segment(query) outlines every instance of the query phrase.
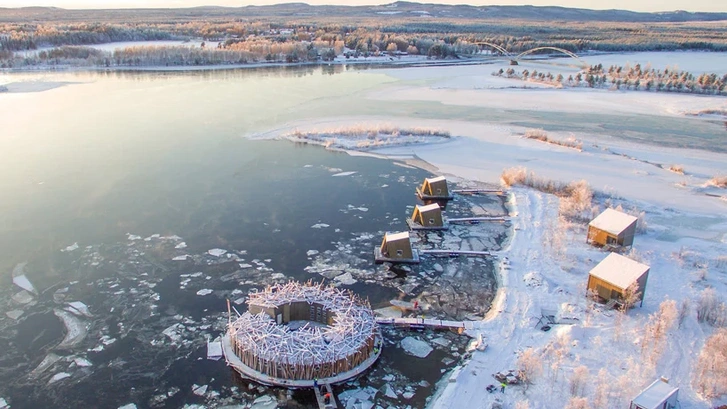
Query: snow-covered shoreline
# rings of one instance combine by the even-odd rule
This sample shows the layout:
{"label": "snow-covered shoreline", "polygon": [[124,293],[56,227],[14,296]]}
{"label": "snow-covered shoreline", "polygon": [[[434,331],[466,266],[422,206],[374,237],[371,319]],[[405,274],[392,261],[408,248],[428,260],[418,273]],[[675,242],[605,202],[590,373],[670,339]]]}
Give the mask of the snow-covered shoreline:
{"label": "snow-covered shoreline", "polygon": [[[714,328],[698,322],[692,309],[681,328],[670,330],[664,351],[654,364],[642,365],[643,354],[640,345],[645,327],[664,299],[695,304],[700,292],[709,286],[724,294],[727,284],[719,273],[701,274],[693,270],[706,269],[720,271],[727,269],[723,248],[727,240],[727,191],[715,190],[717,197],[706,195],[704,185],[711,177],[726,170],[727,154],[695,149],[667,148],[615,138],[603,139],[582,132],[571,135],[583,141],[583,152],[522,137],[525,127],[501,123],[385,116],[349,116],[290,122],[270,131],[248,136],[263,139],[274,139],[294,129],[307,130],[348,125],[389,123],[402,127],[433,127],[449,131],[453,137],[444,143],[391,146],[366,151],[379,157],[420,159],[444,174],[478,182],[497,183],[504,168],[523,165],[541,176],[563,182],[585,179],[599,194],[593,202],[598,208],[620,205],[646,212],[648,232],[637,236],[632,255],[652,267],[643,306],[622,315],[590,303],[583,294],[589,271],[608,254],[585,244],[584,224],[559,225],[559,198],[523,187],[510,189],[508,204],[514,224],[510,243],[500,255],[498,266],[499,289],[486,318],[477,324],[471,335],[483,334],[488,350],[474,352],[452,381],[446,373],[428,407],[435,409],[487,407],[498,401],[504,407],[514,407],[517,402],[527,401],[530,408],[565,407],[570,398],[569,385],[574,368],[583,365],[591,376],[582,395],[595,401],[596,389],[606,390],[607,407],[621,407],[652,381],[663,375],[679,388],[682,407],[708,408],[725,402],[725,398],[706,400],[693,388],[693,370],[700,348]],[[480,89],[461,91],[456,79],[449,79],[445,88],[409,86],[372,92],[370,98],[392,100],[436,100],[459,105],[505,107],[519,99],[539,98],[530,109],[579,110],[597,95],[596,105],[609,112],[625,112],[636,106],[636,114],[650,112],[665,117],[681,117],[684,110],[723,103],[717,99],[688,96],[636,96],[626,93],[526,90],[515,91]],[[562,341],[568,357],[555,368],[543,357],[543,373],[528,387],[509,387],[504,394],[486,392],[485,386],[497,383],[491,374],[516,369],[518,354],[529,347],[541,352]],[[576,324],[558,325],[547,333],[534,328],[543,308],[551,308],[576,319]],[[675,163],[683,166],[685,175],[668,170]],[[422,73],[397,71],[394,75],[405,78]],[[493,92],[513,100],[489,101]],[[565,138],[569,134],[556,131],[555,138]],[[638,105],[648,103],[648,109]]]}

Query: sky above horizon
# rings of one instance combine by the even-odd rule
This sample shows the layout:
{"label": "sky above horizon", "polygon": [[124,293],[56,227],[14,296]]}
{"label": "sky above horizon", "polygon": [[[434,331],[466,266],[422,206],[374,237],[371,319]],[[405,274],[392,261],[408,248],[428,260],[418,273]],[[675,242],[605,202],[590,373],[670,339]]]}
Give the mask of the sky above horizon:
{"label": "sky above horizon", "polygon": [[[528,0],[524,1],[510,0],[479,1],[474,0],[422,0],[421,2],[444,4],[499,5],[519,5],[526,4],[540,6],[558,6],[594,9],[620,9],[651,12],[656,11],[672,11],[677,10],[719,12],[727,12],[727,3],[723,0],[694,0],[690,1],[680,0],[613,0],[609,1],[581,0]],[[256,0],[252,1],[238,0],[0,0],[0,7],[51,6],[55,7],[80,9],[89,8],[144,8],[157,7],[168,8],[191,7],[210,5],[237,7],[248,5],[264,5],[291,2],[296,0]],[[394,1],[358,0],[309,0],[305,3],[317,5],[328,4],[351,5],[373,5],[390,3]]]}

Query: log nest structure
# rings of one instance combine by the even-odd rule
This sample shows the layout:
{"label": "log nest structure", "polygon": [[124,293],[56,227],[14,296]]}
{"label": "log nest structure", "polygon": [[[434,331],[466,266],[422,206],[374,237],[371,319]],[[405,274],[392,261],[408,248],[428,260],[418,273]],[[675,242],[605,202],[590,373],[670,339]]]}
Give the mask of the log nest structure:
{"label": "log nest structure", "polygon": [[247,302],[249,310],[230,323],[223,345],[227,362],[245,377],[253,379],[263,384],[297,388],[313,386],[315,380],[320,383],[340,383],[359,375],[371,366],[379,356],[382,342],[377,322],[368,302],[349,291],[318,284],[289,282],[268,287],[261,291],[250,293]]}

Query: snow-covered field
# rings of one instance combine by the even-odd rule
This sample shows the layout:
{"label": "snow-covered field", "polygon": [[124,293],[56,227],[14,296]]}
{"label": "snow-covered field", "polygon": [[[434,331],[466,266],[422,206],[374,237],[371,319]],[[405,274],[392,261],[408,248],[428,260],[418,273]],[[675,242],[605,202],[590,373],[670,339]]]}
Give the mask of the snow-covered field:
{"label": "snow-covered field", "polygon": [[[391,123],[403,127],[433,127],[451,132],[453,140],[433,145],[417,144],[373,150],[378,155],[419,158],[438,168],[441,173],[484,182],[497,182],[504,167],[524,166],[542,176],[563,182],[584,179],[600,194],[593,200],[594,211],[616,205],[646,214],[647,232],[637,235],[631,256],[651,266],[644,303],[623,315],[588,301],[584,293],[589,271],[608,254],[585,244],[585,223],[559,223],[557,197],[524,188],[510,189],[509,199],[514,222],[514,238],[500,257],[500,289],[492,310],[470,335],[482,335],[489,348],[475,352],[454,379],[444,376],[431,408],[489,408],[498,401],[504,408],[542,408],[565,407],[573,394],[587,398],[591,407],[625,407],[638,392],[661,375],[678,388],[682,408],[710,408],[727,402],[727,396],[711,400],[700,395],[694,386],[696,357],[714,328],[697,322],[695,308],[700,292],[711,286],[721,295],[727,290],[727,194],[724,189],[705,189],[710,177],[727,173],[727,154],[700,150],[662,147],[577,131],[553,132],[554,137],[572,136],[584,142],[583,152],[521,137],[526,129],[503,120],[426,119],[405,116],[335,117],[291,123],[257,137],[279,137],[293,129],[311,129],[359,124]],[[401,82],[368,94],[371,99],[405,104],[425,101],[491,110],[547,111],[556,116],[574,112],[657,116],[661,118],[687,120],[683,113],[726,106],[723,98],[652,93],[579,90],[505,89],[501,79],[490,78],[493,67],[458,67],[405,68],[386,72]],[[517,368],[518,354],[532,347],[543,368],[530,387],[514,386],[490,394],[485,387],[497,383],[492,374]],[[680,306],[686,298],[691,306],[683,323],[668,330],[663,345],[653,348],[644,330],[662,301],[673,300]],[[574,318],[575,324],[556,325],[548,333],[535,328],[542,308],[558,310],[560,315]],[[668,170],[672,164],[684,165],[684,175]],[[574,372],[580,372],[582,386],[573,388]],[[526,84],[518,80],[506,81],[516,88]],[[564,121],[563,128],[581,129]]]}
{"label": "snow-covered field", "polygon": [[[117,42],[87,45],[87,47],[108,52],[112,52],[130,47],[173,47],[177,46],[196,47],[200,47],[203,41],[189,41],[167,40],[157,40],[155,41],[139,41]],[[16,51],[15,54],[25,57],[28,57],[36,55],[40,52],[49,50],[56,47],[42,47],[35,50]],[[219,42],[207,42],[204,47],[212,48],[216,48]]]}

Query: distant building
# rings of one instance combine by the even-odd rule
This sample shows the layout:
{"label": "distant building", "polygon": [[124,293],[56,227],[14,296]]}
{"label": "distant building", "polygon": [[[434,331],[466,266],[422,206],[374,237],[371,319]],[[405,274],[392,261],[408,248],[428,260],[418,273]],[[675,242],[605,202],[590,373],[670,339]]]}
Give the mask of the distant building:
{"label": "distant building", "polygon": [[411,219],[407,220],[407,223],[412,230],[442,230],[446,229],[443,218],[441,207],[436,203],[425,205],[416,205],[413,213]]}
{"label": "distant building", "polygon": [[673,409],[678,407],[678,391],[679,389],[668,384],[668,379],[662,378],[655,381],[631,401],[629,409]]}
{"label": "distant building", "polygon": [[421,200],[450,200],[454,197],[449,194],[446,178],[443,176],[432,178],[426,178],[422,184],[421,187],[417,188],[417,194]]}
{"label": "distant building", "polygon": [[611,253],[590,271],[588,281],[587,288],[596,294],[605,302],[613,304],[623,304],[626,295],[626,291],[632,284],[637,283],[637,290],[640,294],[638,300],[642,305],[650,267],[644,264],[635,261],[616,253]]}
{"label": "distant building", "polygon": [[632,246],[636,230],[637,218],[610,208],[604,211],[592,221],[588,225],[587,243],[603,246],[616,246],[627,247]]}
{"label": "distant building", "polygon": [[399,233],[386,233],[380,247],[376,247],[374,250],[375,259],[376,263],[390,262],[395,263],[419,263],[419,255],[417,251],[411,247],[409,232],[401,232]]}

